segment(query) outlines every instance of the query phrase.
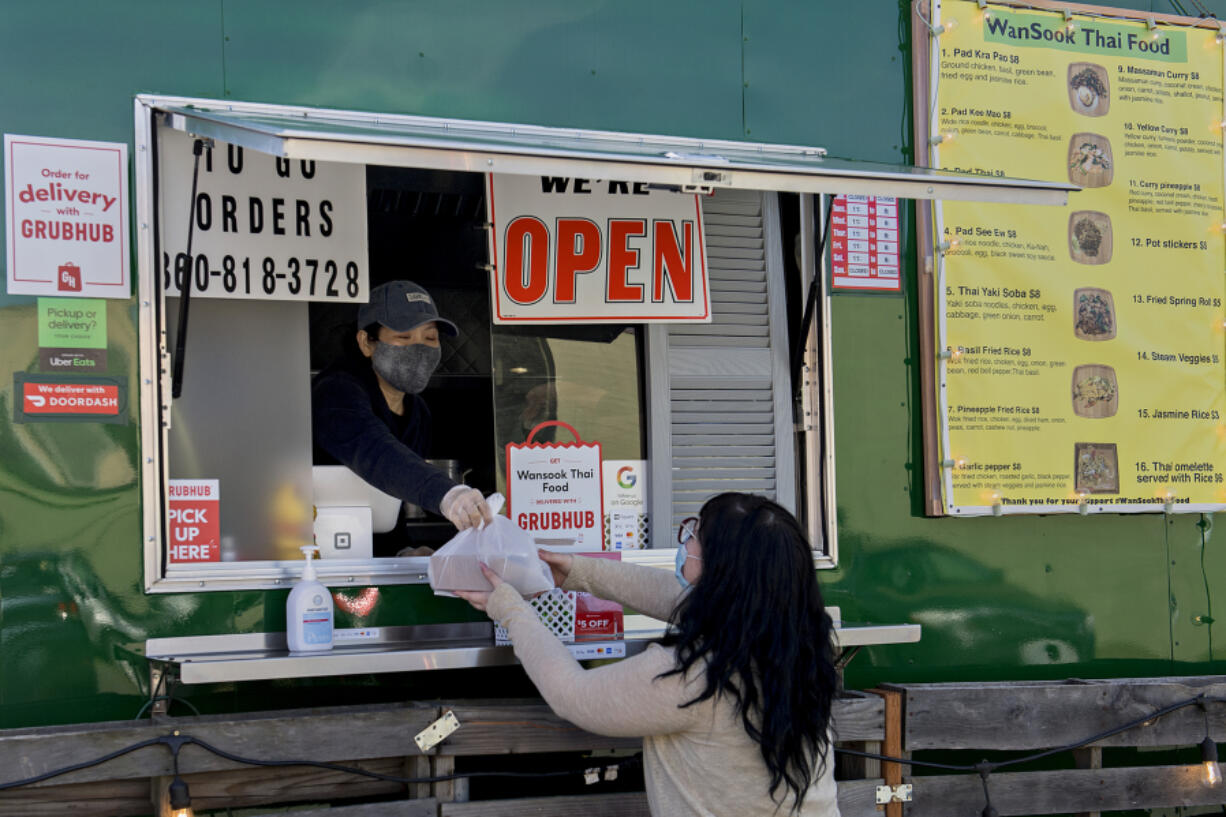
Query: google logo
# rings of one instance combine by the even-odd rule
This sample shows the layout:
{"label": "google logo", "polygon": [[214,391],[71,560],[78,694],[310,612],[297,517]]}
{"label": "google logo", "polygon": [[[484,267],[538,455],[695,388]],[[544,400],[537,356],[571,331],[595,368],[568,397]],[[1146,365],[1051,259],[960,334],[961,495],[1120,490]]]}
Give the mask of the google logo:
{"label": "google logo", "polygon": [[624,466],[617,471],[617,483],[622,489],[628,489],[634,487],[637,482],[637,477],[634,473],[632,467],[628,466]]}

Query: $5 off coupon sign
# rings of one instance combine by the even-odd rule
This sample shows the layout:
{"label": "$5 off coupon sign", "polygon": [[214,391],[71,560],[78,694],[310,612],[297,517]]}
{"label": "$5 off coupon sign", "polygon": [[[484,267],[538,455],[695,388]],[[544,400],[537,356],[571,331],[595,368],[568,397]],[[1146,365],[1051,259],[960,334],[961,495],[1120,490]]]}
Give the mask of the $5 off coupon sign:
{"label": "$5 off coupon sign", "polygon": [[[558,551],[581,552],[601,550],[603,545],[603,500],[601,474],[601,445],[597,442],[583,442],[574,427],[559,421],[546,421],[533,428],[525,443],[510,443],[506,445],[508,515],[515,524],[532,536],[536,544]],[[542,428],[559,425],[575,437],[574,443],[533,443],[535,436]]]}

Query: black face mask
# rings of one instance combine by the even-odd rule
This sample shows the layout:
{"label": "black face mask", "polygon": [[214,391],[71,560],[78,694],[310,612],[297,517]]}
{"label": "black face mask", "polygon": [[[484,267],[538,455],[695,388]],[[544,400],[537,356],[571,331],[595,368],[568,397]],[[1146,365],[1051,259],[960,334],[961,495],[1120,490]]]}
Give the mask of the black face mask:
{"label": "black face mask", "polygon": [[439,347],[417,343],[404,346],[396,346],[377,342],[372,357],[373,370],[392,386],[405,393],[417,394],[424,390],[431,376],[441,361],[441,351]]}

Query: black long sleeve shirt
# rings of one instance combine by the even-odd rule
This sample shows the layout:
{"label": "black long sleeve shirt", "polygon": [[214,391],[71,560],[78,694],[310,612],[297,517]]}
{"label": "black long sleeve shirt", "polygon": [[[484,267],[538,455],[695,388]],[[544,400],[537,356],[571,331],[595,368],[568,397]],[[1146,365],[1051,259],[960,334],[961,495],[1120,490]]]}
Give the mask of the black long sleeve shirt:
{"label": "black long sleeve shirt", "polygon": [[456,483],[425,461],[431,434],[431,415],[425,402],[419,395],[405,394],[405,413],[399,416],[390,410],[368,359],[344,358],[318,374],[312,382],[312,420],[316,464],[343,464],[376,488],[410,503],[437,513],[443,497]]}

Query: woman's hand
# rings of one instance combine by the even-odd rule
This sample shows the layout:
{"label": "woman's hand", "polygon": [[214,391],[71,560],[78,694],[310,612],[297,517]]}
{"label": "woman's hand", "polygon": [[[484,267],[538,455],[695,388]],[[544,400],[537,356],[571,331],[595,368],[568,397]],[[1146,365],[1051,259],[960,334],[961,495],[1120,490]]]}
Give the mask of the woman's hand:
{"label": "woman's hand", "polygon": [[568,576],[573,564],[573,558],[572,554],[559,553],[538,549],[538,555],[540,559],[549,565],[556,586],[560,588]]}
{"label": "woman's hand", "polygon": [[[455,595],[469,603],[479,611],[485,612],[492,591],[465,591],[455,590]],[[504,581],[482,562],[480,567],[484,576],[491,584],[495,591]]]}

